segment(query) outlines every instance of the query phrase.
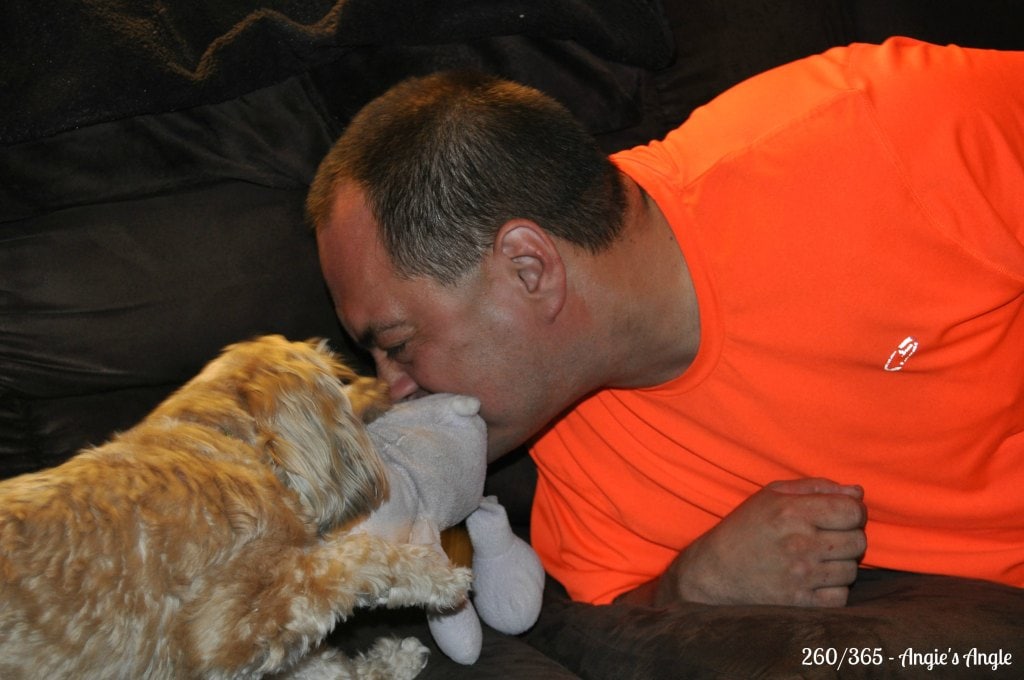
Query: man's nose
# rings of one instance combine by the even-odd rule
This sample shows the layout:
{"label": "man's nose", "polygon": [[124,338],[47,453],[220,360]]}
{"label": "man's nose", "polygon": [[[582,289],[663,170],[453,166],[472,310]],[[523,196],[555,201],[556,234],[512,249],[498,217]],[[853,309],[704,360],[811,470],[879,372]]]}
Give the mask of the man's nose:
{"label": "man's nose", "polygon": [[405,399],[417,396],[421,396],[426,393],[411,376],[396,363],[387,359],[386,354],[374,352],[374,358],[377,369],[377,376],[388,384],[391,401],[396,403]]}

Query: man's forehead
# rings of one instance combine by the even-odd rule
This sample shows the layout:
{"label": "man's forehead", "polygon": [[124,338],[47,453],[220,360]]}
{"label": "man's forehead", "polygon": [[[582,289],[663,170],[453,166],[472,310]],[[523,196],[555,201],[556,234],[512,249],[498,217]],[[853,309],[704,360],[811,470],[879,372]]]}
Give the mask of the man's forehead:
{"label": "man's forehead", "polygon": [[330,215],[318,231],[317,236],[322,270],[335,303],[337,313],[347,331],[357,340],[369,332],[379,333],[378,326],[394,324],[396,320],[390,312],[385,289],[394,277],[393,268],[376,234],[376,226],[359,187],[349,182],[339,185]]}
{"label": "man's forehead", "polygon": [[380,243],[375,220],[366,198],[365,192],[357,184],[350,182],[341,182],[335,192],[330,211],[321,229],[330,232],[343,232],[345,240],[362,242],[364,247]]}

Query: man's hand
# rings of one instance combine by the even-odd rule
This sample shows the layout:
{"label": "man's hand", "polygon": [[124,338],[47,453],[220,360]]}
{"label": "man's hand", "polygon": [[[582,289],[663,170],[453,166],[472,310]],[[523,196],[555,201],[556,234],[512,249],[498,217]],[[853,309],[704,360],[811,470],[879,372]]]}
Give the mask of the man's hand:
{"label": "man's hand", "polygon": [[864,528],[866,514],[861,487],[841,485],[825,479],[801,479],[771,483],[750,497],[712,529],[695,541],[680,554],[661,578],[624,599],[636,602],[647,600],[659,605],[679,600],[712,604],[777,604],[807,606],[844,606],[866,546]]}

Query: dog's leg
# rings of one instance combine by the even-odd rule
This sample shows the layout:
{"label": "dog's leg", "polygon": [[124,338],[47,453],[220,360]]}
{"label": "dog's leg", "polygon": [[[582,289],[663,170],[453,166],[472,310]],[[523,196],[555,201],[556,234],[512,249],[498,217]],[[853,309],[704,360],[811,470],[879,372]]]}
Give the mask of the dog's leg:
{"label": "dog's leg", "polygon": [[409,637],[400,640],[395,638],[381,638],[368,650],[355,659],[356,678],[360,680],[413,680],[426,665],[429,651],[420,641],[413,637]]}
{"label": "dog's leg", "polygon": [[323,544],[308,556],[304,566],[306,574],[301,585],[308,597],[318,591],[320,605],[331,607],[334,617],[345,617],[358,607],[387,606],[391,608],[406,606],[422,606],[434,611],[453,609],[465,601],[471,582],[471,570],[454,567],[443,553],[431,546],[392,542],[367,534],[338,534],[325,540]]}
{"label": "dog's leg", "polygon": [[412,680],[425,668],[430,650],[414,637],[401,638],[379,638],[370,649],[349,660],[341,651],[331,648],[321,647],[300,661],[292,670],[273,675],[269,680]]}
{"label": "dog's leg", "polygon": [[264,680],[349,680],[359,677],[355,662],[347,657],[340,651],[329,647],[320,647],[309,654],[288,670],[268,676]]}
{"label": "dog's leg", "polygon": [[314,548],[276,554],[273,560],[239,556],[234,574],[227,574],[193,603],[190,614],[189,645],[193,655],[190,665],[196,674],[212,676],[237,674],[256,677],[290,668],[327,635],[338,619],[348,618],[359,607],[418,605],[435,611],[454,607],[464,602],[472,579],[469,569],[454,567],[433,547],[391,543],[367,534],[338,534],[330,535]]}

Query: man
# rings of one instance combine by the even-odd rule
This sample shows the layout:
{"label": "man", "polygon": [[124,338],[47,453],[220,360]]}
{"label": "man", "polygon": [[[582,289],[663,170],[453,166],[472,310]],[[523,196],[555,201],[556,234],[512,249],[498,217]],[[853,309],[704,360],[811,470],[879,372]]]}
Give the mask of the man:
{"label": "man", "polygon": [[859,565],[977,577],[1024,586],[1024,318],[1024,54],[966,50],[894,38],[881,46],[855,45],[781,67],[739,85],[696,112],[664,140],[604,159],[563,109],[533,90],[481,76],[445,74],[400,84],[362,110],[324,161],[308,197],[326,278],[344,327],[370,351],[397,399],[440,390],[480,397],[493,459],[530,439],[540,475],[530,531],[547,569],[578,599],[600,603],[624,596],[640,601],[752,602],[834,606],[844,604]]}

